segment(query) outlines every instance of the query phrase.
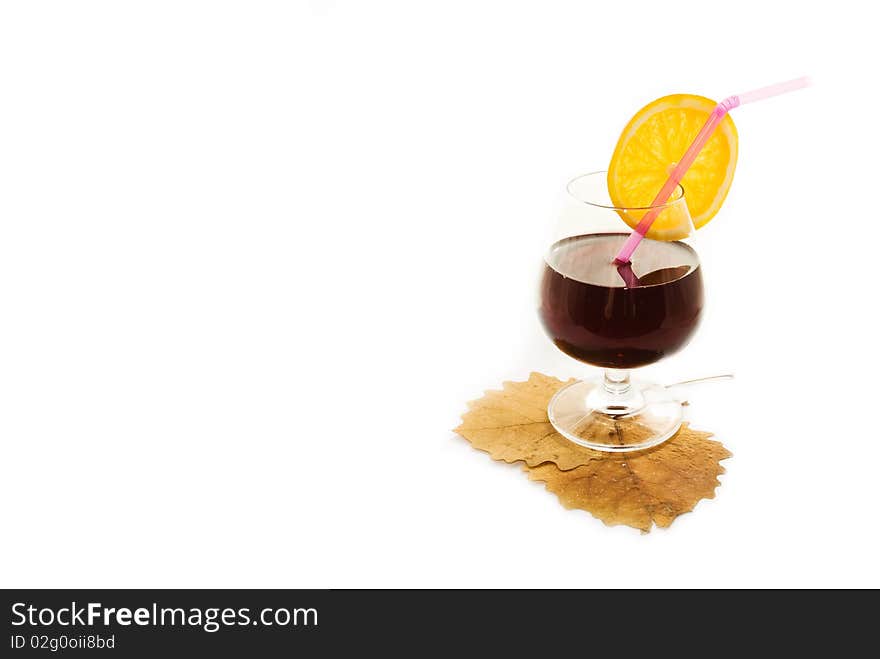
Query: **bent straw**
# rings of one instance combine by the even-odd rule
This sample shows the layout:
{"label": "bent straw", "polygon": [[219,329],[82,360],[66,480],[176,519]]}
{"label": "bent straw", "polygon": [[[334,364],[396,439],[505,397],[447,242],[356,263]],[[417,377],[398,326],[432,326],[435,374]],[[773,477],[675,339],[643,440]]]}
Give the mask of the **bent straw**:
{"label": "bent straw", "polygon": [[743,104],[761,100],[807,87],[810,83],[808,76],[764,87],[748,92],[726,98],[717,105],[685,153],[673,169],[669,177],[653,201],[650,209],[636,227],[615,258],[615,262],[622,264],[628,263],[633,253],[662,210],[662,204],[666,203],[688,169],[693,163],[715,129],[729,111]]}

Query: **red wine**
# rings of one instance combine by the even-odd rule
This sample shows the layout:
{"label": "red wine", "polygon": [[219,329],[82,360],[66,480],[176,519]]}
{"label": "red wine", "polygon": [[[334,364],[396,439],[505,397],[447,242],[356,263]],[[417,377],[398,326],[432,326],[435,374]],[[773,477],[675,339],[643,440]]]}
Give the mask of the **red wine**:
{"label": "red wine", "polygon": [[586,363],[608,368],[631,368],[653,363],[683,347],[688,341],[698,325],[703,307],[703,286],[698,257],[694,250],[683,243],[644,240],[632,257],[632,277],[625,278],[612,261],[629,234],[607,233],[570,237],[555,243],[547,256],[540,291],[540,316],[546,332],[563,352]]}

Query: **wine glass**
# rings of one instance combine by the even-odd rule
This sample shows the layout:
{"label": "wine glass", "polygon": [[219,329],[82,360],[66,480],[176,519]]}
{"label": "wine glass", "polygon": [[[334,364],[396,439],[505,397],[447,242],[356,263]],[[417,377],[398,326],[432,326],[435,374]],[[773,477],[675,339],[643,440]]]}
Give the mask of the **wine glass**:
{"label": "wine glass", "polygon": [[650,230],[625,267],[613,261],[634,226],[652,208],[624,208],[613,205],[608,195],[605,171],[579,176],[568,183],[552,244],[546,254],[540,288],[540,318],[546,332],[558,348],[576,360],[605,369],[602,379],[579,381],[559,389],[548,405],[549,420],[561,435],[580,445],[594,449],[615,452],[643,450],[657,445],[675,435],[684,417],[681,403],[666,387],[631,379],[629,370],[655,362],[681,349],[690,339],[699,324],[703,307],[703,283],[697,252],[685,241],[695,232],[682,187],[662,206]]}

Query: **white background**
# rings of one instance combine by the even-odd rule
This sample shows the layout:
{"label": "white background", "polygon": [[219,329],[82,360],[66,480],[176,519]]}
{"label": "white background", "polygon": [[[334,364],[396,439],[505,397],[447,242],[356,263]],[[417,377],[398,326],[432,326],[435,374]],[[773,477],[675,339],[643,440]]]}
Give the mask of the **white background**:
{"label": "white background", "polygon": [[[878,152],[875,25],[860,2],[813,3],[597,2],[153,2],[5,2],[0,17],[0,585],[121,587],[606,586],[880,586],[880,534],[876,250]],[[647,370],[660,382],[733,371],[738,379],[694,391],[692,419],[734,451],[716,499],[648,536],[568,510],[514,467],[496,464],[452,433],[467,400],[536,369],[562,377],[596,372],[556,353],[534,316],[536,278],[556,196],[572,175],[605,167],[620,130],[636,109],[667,92],[695,92],[717,98],[808,73],[814,88],[736,111],[741,159],[724,209],[700,235],[709,309],[698,336],[684,352]]]}

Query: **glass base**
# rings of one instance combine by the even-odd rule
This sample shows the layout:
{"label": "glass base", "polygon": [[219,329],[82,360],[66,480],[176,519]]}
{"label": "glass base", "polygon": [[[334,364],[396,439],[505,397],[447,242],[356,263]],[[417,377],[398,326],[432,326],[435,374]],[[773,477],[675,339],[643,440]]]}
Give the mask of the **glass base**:
{"label": "glass base", "polygon": [[667,388],[657,385],[628,381],[609,381],[607,374],[605,380],[575,382],[559,390],[548,404],[549,420],[556,430],[567,439],[579,445],[600,451],[623,452],[644,450],[658,445],[672,437],[680,428],[683,417],[682,405]]}

